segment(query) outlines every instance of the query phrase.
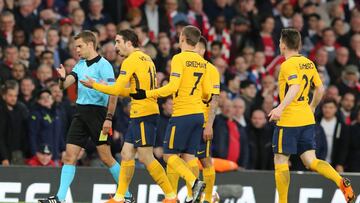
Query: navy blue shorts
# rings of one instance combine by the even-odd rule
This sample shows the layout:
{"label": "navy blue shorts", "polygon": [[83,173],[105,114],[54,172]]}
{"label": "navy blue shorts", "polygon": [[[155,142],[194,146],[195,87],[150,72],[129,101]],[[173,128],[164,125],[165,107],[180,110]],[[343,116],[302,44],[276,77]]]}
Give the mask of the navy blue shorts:
{"label": "navy blue shorts", "polygon": [[155,142],[156,134],[156,128],[158,117],[157,113],[156,115],[152,115],[136,118],[131,118],[129,126],[127,132],[125,135],[125,142],[127,142],[133,144],[135,148],[137,147],[154,146]]}
{"label": "navy blue shorts", "polygon": [[312,150],[316,149],[315,134],[315,125],[306,125],[308,126],[294,127],[286,127],[276,126],[274,132],[273,137],[273,141],[272,145],[274,153],[290,155],[293,154],[301,154],[308,150]]}
{"label": "navy blue shorts", "polygon": [[204,118],[203,114],[193,114],[189,115],[174,117],[170,118],[165,134],[164,145],[163,144],[165,154],[171,154],[186,153],[195,155],[199,146],[203,130]]}
{"label": "navy blue shorts", "polygon": [[201,135],[200,144],[197,151],[196,156],[197,157],[200,159],[207,158],[207,157],[211,157],[211,140],[204,141],[203,137]]}

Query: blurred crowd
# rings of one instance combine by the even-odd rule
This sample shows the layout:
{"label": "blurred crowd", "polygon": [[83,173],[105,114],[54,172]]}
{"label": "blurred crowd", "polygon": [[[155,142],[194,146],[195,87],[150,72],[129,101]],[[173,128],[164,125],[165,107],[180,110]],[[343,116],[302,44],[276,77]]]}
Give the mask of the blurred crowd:
{"label": "blurred crowd", "polygon": [[[65,139],[75,106],[77,88],[75,84],[62,92],[55,69],[61,64],[70,72],[79,59],[74,49],[73,36],[84,30],[91,30],[98,36],[98,52],[113,65],[115,75],[119,74],[121,64],[124,58],[115,52],[114,41],[117,31],[129,28],[134,29],[138,35],[143,50],[152,57],[156,66],[158,87],[168,83],[172,55],[179,52],[177,40],[181,29],[188,24],[198,26],[208,41],[207,57],[219,70],[221,77],[221,89],[219,107],[214,124],[214,136],[212,150],[213,156],[238,163],[239,169],[273,170],[272,139],[274,123],[269,123],[267,115],[279,102],[277,83],[277,75],[280,65],[285,59],[279,54],[278,45],[281,28],[293,27],[302,33],[302,45],[301,53],[313,60],[327,90],[322,102],[316,111],[316,128],[317,156],[331,163],[339,172],[348,171],[360,171],[360,114],[359,110],[360,88],[359,78],[360,62],[360,2],[355,0],[0,0],[0,82],[1,88],[0,115],[0,159],[2,165],[60,166],[65,144]],[[115,117],[113,121],[112,152],[117,158],[123,143],[123,137],[128,127],[130,98],[119,98]],[[161,114],[158,125],[158,136],[163,136],[167,123],[172,111],[172,98],[159,99]],[[79,165],[88,166],[98,166],[100,162],[96,154],[94,145],[90,142],[79,158]],[[295,155],[291,160],[291,170],[306,170]],[[160,160],[162,155],[162,143],[158,143],[153,152]]]}

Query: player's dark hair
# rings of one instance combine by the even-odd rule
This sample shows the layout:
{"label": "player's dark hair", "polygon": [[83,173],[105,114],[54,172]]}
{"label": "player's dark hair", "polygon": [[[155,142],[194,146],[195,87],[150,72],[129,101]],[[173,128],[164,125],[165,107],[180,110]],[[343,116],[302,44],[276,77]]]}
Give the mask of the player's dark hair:
{"label": "player's dark hair", "polygon": [[197,27],[190,25],[184,27],[182,33],[185,37],[186,39],[186,43],[192,46],[195,46],[199,41],[201,36],[201,32]]}
{"label": "player's dark hair", "polygon": [[199,43],[203,44],[203,45],[205,48],[206,50],[207,45],[207,41],[205,37],[204,36],[200,36]]}
{"label": "player's dark hair", "polygon": [[91,42],[92,44],[93,42],[93,46],[95,50],[97,46],[97,44],[96,37],[94,33],[92,31],[86,30],[84,31],[83,31],[78,34],[73,38],[76,40],[81,39],[87,44]]}
{"label": "player's dark hair", "polygon": [[122,37],[124,41],[125,42],[129,41],[131,42],[133,47],[136,48],[138,48],[140,44],[139,39],[137,35],[134,31],[129,29],[124,29],[126,30],[122,30],[118,32],[118,35],[122,36]]}
{"label": "player's dark hair", "polygon": [[8,94],[6,93],[10,90],[18,90],[19,88],[19,87],[18,83],[14,80],[7,80],[1,87],[1,94],[3,95]]}
{"label": "player's dark hair", "polygon": [[281,34],[281,41],[285,44],[287,48],[291,50],[296,50],[297,52],[300,48],[301,44],[301,36],[299,32],[295,29],[291,28],[285,28],[287,29],[282,29]]}

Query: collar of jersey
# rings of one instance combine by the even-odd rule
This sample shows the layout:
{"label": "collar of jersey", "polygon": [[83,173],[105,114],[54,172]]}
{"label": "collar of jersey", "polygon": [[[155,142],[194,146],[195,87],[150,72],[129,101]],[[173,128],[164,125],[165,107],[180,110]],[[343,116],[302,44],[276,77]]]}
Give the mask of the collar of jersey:
{"label": "collar of jersey", "polygon": [[86,60],[86,63],[89,68],[92,64],[93,64],[98,62],[101,58],[101,57],[99,54],[98,56],[90,60]]}

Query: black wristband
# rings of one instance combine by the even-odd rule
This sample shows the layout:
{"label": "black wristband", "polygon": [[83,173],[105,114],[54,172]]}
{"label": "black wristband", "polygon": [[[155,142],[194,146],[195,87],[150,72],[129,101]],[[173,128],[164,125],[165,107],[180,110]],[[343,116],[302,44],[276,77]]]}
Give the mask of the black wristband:
{"label": "black wristband", "polygon": [[106,120],[112,121],[113,118],[113,114],[109,113],[107,113],[105,121]]}

